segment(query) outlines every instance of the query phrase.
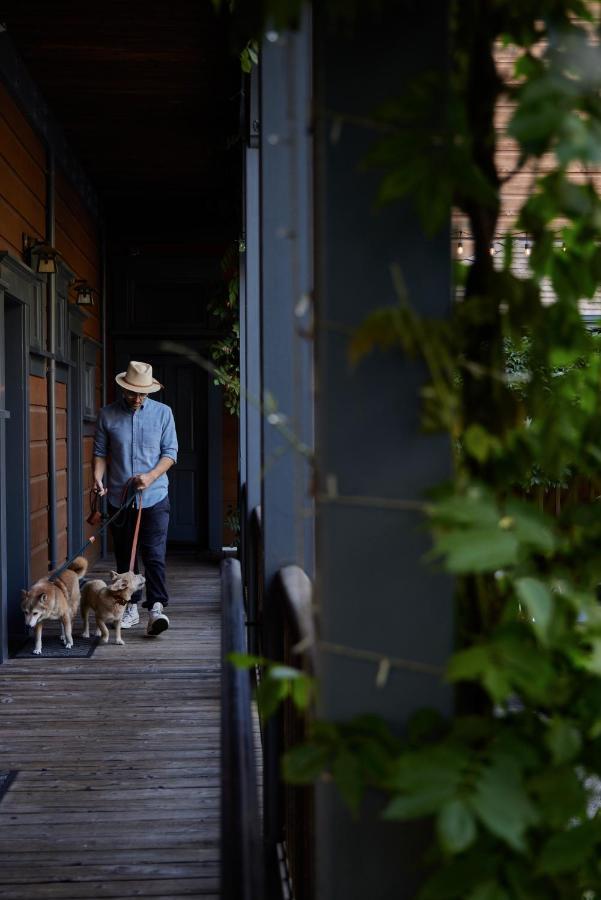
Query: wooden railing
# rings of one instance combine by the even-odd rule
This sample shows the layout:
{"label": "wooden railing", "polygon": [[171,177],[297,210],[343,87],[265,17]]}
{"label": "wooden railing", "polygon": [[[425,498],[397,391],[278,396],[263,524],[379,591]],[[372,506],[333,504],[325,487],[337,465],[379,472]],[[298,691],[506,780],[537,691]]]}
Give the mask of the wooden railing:
{"label": "wooden railing", "polygon": [[221,566],[222,602],[222,640],[223,662],[221,690],[221,897],[225,900],[264,900],[261,831],[259,813],[253,731],[250,676],[248,670],[236,668],[226,659],[230,652],[246,653],[247,648],[241,568],[238,559],[225,559]]}
{"label": "wooden railing", "polygon": [[[284,783],[281,776],[281,759],[286,750],[303,742],[306,735],[306,718],[287,701],[276,714],[261,723],[263,774],[262,858],[265,900],[311,900],[314,896],[314,788],[295,787]],[[311,676],[314,672],[314,633],[311,582],[303,570],[296,566],[288,566],[278,571],[266,591],[264,584],[263,532],[260,506],[251,510],[243,509],[241,543],[249,651],[303,670]]]}

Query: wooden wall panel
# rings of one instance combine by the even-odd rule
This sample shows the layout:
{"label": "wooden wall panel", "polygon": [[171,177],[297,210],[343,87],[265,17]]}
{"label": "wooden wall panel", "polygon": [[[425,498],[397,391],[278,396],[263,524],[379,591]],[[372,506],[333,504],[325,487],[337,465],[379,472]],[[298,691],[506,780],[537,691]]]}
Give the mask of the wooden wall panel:
{"label": "wooden wall panel", "polygon": [[[98,300],[101,283],[100,237],[97,227],[90,214],[63,172],[59,168],[56,179],[57,194],[56,201],[57,248],[62,253],[69,268],[73,270],[76,278],[86,280],[96,292],[94,307],[86,310],[88,317],[84,323],[84,334],[97,340],[101,339],[100,309]],[[75,299],[74,293],[70,298],[73,303]]]}
{"label": "wooden wall panel", "polygon": [[0,84],[0,249],[7,250],[18,259],[22,258],[22,232],[41,238],[44,234],[46,193],[45,178],[45,152],[43,144],[30,126],[5,88]]}
{"label": "wooden wall panel", "polygon": [[32,514],[48,507],[48,479],[46,474],[31,477],[30,484],[30,511]]}
{"label": "wooden wall panel", "polygon": [[[44,238],[46,203],[46,153],[44,145],[4,86],[0,83],[0,247],[22,261],[22,232],[40,238]],[[48,563],[48,448],[47,382],[44,377],[30,376],[30,461],[31,571],[34,579],[46,574]],[[56,246],[76,278],[87,280],[98,293],[100,287],[100,243],[98,227],[66,175],[60,169],[56,174]],[[68,496],[67,439],[69,431],[66,384],[59,383],[56,388],[57,516],[58,560],[64,559],[67,551],[68,527]],[[84,325],[85,334],[97,340],[101,339],[99,308],[97,304],[89,313]],[[91,443],[88,439],[84,444],[84,454],[91,458]],[[87,491],[81,502],[87,515]],[[84,467],[87,483],[89,464],[88,457]],[[100,389],[102,375],[98,371],[97,382]],[[71,293],[70,301],[75,303],[75,294]]]}
{"label": "wooden wall panel", "polygon": [[34,130],[27,121],[4,85],[0,82],[0,113],[23,148],[40,168],[45,169],[45,152],[43,144]]}

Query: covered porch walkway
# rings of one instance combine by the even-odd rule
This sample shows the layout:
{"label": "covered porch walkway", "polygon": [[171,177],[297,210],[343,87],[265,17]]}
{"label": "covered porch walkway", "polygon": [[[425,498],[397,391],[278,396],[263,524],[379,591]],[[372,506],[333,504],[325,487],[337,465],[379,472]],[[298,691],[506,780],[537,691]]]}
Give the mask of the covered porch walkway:
{"label": "covered porch walkway", "polygon": [[[0,898],[7,900],[54,898],[213,897],[219,895],[220,711],[220,586],[218,569],[184,556],[170,559],[171,626],[161,639],[147,640],[143,624],[124,633],[125,647],[110,644],[99,646],[90,659],[14,659],[5,663],[0,680],[0,702],[3,711],[0,771],[16,770],[18,774],[0,803]],[[93,568],[99,578],[108,572],[111,564],[101,562]]]}

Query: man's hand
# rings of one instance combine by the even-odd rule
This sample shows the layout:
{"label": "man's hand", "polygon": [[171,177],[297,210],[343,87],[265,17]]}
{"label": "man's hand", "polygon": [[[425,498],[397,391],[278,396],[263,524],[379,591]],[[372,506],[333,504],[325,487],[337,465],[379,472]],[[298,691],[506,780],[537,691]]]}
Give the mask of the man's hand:
{"label": "man's hand", "polygon": [[100,496],[104,496],[107,492],[101,480],[95,479],[94,487],[93,489],[96,494]]}
{"label": "man's hand", "polygon": [[155,479],[153,475],[149,472],[150,473],[138,474],[134,476],[133,484],[136,490],[140,490],[143,491],[151,485]]}

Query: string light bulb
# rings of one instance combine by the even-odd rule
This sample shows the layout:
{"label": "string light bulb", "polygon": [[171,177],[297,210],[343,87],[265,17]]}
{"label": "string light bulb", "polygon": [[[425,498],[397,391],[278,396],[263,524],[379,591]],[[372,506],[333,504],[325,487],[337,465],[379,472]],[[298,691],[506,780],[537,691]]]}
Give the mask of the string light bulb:
{"label": "string light bulb", "polygon": [[530,257],[531,253],[531,247],[530,243],[527,239],[524,244],[524,253],[526,257]]}
{"label": "string light bulb", "polygon": [[460,231],[458,236],[457,253],[458,256],[463,256],[464,251],[464,247],[462,237],[462,232]]}
{"label": "string light bulb", "polygon": [[561,246],[562,252],[566,252],[567,248],[564,240],[562,243],[562,248]]}
{"label": "string light bulb", "polygon": [[491,256],[494,256],[496,252],[496,249],[494,245],[494,242],[491,241],[490,245],[489,250]]}

